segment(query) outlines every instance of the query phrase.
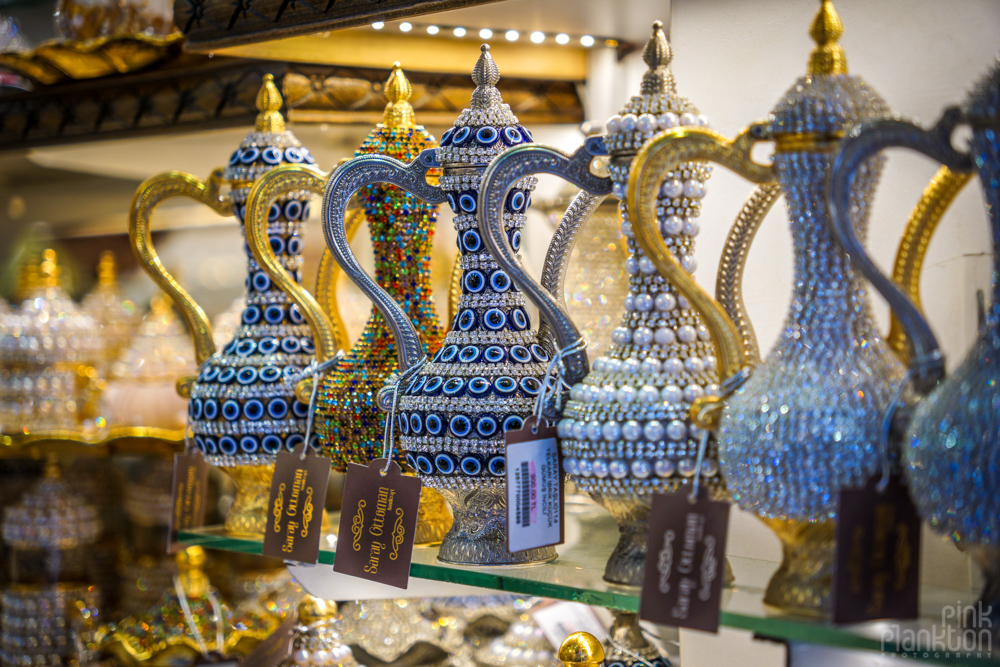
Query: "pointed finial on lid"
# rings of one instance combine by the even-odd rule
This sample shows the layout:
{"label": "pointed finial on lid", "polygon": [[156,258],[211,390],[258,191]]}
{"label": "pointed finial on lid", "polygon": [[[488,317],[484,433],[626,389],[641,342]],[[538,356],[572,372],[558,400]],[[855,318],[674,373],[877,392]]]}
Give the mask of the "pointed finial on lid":
{"label": "pointed finial on lid", "polygon": [[283,101],[277,87],[274,82],[274,76],[266,73],[256,99],[256,105],[259,112],[256,121],[256,131],[261,132],[279,133],[285,131],[285,121],[280,112]]}
{"label": "pointed finial on lid", "polygon": [[412,86],[402,69],[399,62],[395,62],[391,73],[385,85],[385,95],[389,101],[385,108],[383,124],[388,128],[399,127],[410,127],[415,125],[415,116],[412,106],[409,101],[413,92]]}
{"label": "pointed finial on lid", "polygon": [[39,268],[41,287],[46,288],[59,287],[59,267],[57,263],[56,252],[52,249],[47,249],[43,251],[43,258]]}
{"label": "pointed finial on lid", "polygon": [[809,33],[817,45],[810,56],[809,69],[810,74],[843,75],[848,73],[846,57],[843,49],[838,42],[843,33],[843,24],[833,5],[831,0],[821,0],[819,11],[814,19]]}
{"label": "pointed finial on lid", "polygon": [[490,48],[489,44],[482,44],[481,49],[481,54],[472,72],[472,80],[477,85],[472,95],[471,104],[471,109],[484,109],[502,103],[501,95],[495,87],[500,78],[499,70],[490,53]]}
{"label": "pointed finial on lid", "polygon": [[117,269],[115,256],[113,251],[107,250],[101,253],[97,269],[98,284],[103,287],[111,287],[115,285],[117,278]]}
{"label": "pointed finial on lid", "polygon": [[655,21],[652,27],[652,33],[643,50],[642,56],[649,69],[644,75],[640,90],[643,95],[651,95],[676,92],[676,85],[671,71],[669,67],[673,57],[672,49],[663,30],[663,25],[662,21]]}
{"label": "pointed finial on lid", "polygon": [[29,297],[40,284],[39,275],[39,267],[35,257],[27,257],[22,263],[19,268],[15,288],[15,298],[18,302]]}

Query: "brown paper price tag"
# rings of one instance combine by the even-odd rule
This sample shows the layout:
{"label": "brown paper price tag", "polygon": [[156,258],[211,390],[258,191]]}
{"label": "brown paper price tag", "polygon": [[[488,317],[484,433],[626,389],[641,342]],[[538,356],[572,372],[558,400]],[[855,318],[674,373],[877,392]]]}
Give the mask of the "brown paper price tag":
{"label": "brown paper price tag", "polygon": [[262,550],[263,555],[306,563],[314,563],[318,561],[324,504],[330,471],[330,459],[311,453],[304,442],[293,452],[281,452],[277,454],[268,505],[268,516]]}
{"label": "brown paper price tag", "polygon": [[183,547],[175,542],[177,532],[202,527],[205,520],[208,465],[200,451],[194,450],[188,453],[175,455],[172,482],[171,514],[168,535],[168,553],[174,553]]}

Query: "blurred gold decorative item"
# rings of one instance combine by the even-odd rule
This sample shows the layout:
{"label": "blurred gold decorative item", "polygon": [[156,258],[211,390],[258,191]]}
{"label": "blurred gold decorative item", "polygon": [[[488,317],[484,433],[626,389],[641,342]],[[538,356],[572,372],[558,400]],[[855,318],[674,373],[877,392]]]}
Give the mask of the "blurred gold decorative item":
{"label": "blurred gold decorative item", "polygon": [[560,667],[555,651],[542,630],[532,619],[529,614],[521,614],[510,626],[504,635],[493,640],[475,652],[475,663],[481,667]]}
{"label": "blurred gold decorative item", "polygon": [[173,22],[172,7],[167,0],[57,0],[54,17],[54,22],[57,35],[64,40],[81,41],[85,42],[104,37],[123,36],[127,35],[166,36],[176,32]]}
{"label": "blurred gold decorative item", "polygon": [[281,663],[281,667],[358,667],[358,663],[355,659],[340,626],[340,619],[336,603],[322,600],[307,595],[298,605],[298,624],[292,642],[291,654]]}
{"label": "blurred gold decorative item", "polygon": [[539,598],[513,595],[487,595],[483,596],[463,596],[432,599],[428,601],[430,612],[438,625],[454,628],[463,638],[462,654],[471,657],[475,651],[506,633],[512,623],[539,602]]}
{"label": "blurred gold decorative item", "polygon": [[605,652],[599,640],[589,633],[583,632],[577,632],[568,636],[563,642],[558,651],[558,658],[564,667],[600,667],[605,661]]}
{"label": "blurred gold decorative item", "polygon": [[109,377],[112,365],[128,344],[139,321],[139,316],[133,303],[122,296],[117,274],[117,267],[114,252],[106,251],[101,254],[97,270],[97,281],[95,286],[84,298],[81,303],[81,309],[93,318],[97,326],[102,345],[97,370],[100,376],[104,378]]}
{"label": "blurred gold decorative item", "polygon": [[428,667],[448,667],[450,655],[462,645],[461,633],[452,627],[436,624],[421,613],[421,603],[417,600],[396,599],[349,602],[341,606],[341,625],[342,635],[350,645],[355,659],[362,664],[377,664],[401,662],[424,665]]}
{"label": "blurred gold decorative item", "polygon": [[0,68],[16,73],[37,84],[49,85],[68,80],[89,79],[141,70],[168,59],[180,53],[183,37],[178,34],[163,36],[133,34],[94,39],[86,42],[55,40],[42,43],[30,52],[12,52],[0,53]]}

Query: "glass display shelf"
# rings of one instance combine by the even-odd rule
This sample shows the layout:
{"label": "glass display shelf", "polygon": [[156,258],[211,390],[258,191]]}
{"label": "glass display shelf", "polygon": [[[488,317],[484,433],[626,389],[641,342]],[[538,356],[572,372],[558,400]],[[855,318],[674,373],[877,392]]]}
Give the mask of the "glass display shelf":
{"label": "glass display shelf", "polygon": [[[975,651],[947,651],[949,631],[953,645],[961,632],[956,620],[949,618],[946,611],[979,598],[975,591],[926,586],[921,587],[921,616],[918,620],[875,622],[838,627],[820,619],[788,614],[763,603],[764,588],[779,564],[769,561],[732,556],[728,557],[736,579],[734,586],[724,589],[720,625],[746,630],[767,638],[850,649],[870,650],[935,664],[958,665],[999,665],[1000,651],[992,652],[980,644]],[[410,573],[412,578],[571,601],[629,611],[639,610],[639,589],[611,584],[603,580],[605,561],[619,538],[616,523],[605,511],[590,503],[567,503],[566,543],[556,548],[560,557],[548,563],[503,567],[473,567],[448,564],[437,560],[437,547],[415,547]],[[263,540],[226,535],[219,526],[180,532],[178,541],[185,545],[260,555]],[[336,535],[325,535],[317,569],[334,564]],[[331,513],[330,524],[336,527],[340,516]],[[329,576],[341,577],[328,568]],[[407,595],[396,588],[398,597]]]}

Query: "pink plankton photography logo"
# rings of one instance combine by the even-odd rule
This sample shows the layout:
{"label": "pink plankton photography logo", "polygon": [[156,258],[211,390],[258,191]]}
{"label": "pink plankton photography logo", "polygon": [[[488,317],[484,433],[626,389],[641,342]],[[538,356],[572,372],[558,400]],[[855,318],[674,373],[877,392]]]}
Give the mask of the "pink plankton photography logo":
{"label": "pink plankton photography logo", "polygon": [[942,607],[940,622],[916,625],[902,624],[887,624],[882,632],[881,645],[883,654],[903,658],[928,659],[991,658],[993,654],[992,647],[993,639],[996,634],[992,606],[979,602],[973,605],[959,603]]}

